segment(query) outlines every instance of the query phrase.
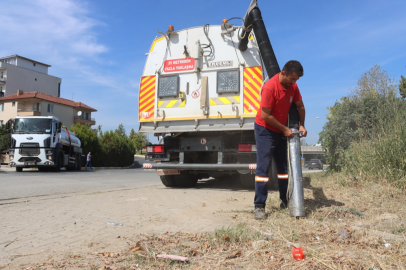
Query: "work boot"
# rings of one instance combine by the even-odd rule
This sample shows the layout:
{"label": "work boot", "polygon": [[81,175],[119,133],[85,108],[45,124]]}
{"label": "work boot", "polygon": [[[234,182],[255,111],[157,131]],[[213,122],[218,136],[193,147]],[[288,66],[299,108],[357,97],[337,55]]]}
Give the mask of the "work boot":
{"label": "work boot", "polygon": [[265,215],[265,208],[263,207],[256,207],[254,211],[254,218],[257,220],[264,219]]}
{"label": "work boot", "polygon": [[280,205],[280,209],[282,210],[288,208],[288,203],[286,202],[287,203],[281,202]]}

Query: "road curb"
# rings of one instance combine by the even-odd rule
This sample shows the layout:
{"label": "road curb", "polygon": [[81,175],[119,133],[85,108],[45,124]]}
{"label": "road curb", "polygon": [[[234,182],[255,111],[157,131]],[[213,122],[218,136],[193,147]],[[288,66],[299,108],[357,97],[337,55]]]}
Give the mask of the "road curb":
{"label": "road curb", "polygon": [[[127,169],[131,167],[129,166],[125,167],[92,167],[92,170],[106,170],[121,169]],[[82,166],[81,170],[85,170],[84,166],[83,168]]]}

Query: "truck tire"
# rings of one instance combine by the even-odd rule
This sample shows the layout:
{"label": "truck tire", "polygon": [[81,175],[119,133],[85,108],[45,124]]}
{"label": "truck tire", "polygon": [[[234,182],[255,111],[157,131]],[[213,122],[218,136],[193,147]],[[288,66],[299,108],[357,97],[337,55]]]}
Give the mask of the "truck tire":
{"label": "truck tire", "polygon": [[81,158],[80,154],[78,154],[76,155],[75,164],[75,169],[78,171],[82,170],[81,169]]}
{"label": "truck tire", "polygon": [[240,174],[239,177],[240,183],[243,188],[250,189],[254,189],[255,187],[255,174],[251,174],[250,173],[246,174]]}
{"label": "truck tire", "polygon": [[162,175],[160,176],[161,182],[165,185],[163,186],[170,187],[175,187],[177,186],[174,178],[174,175]]}
{"label": "truck tire", "polygon": [[194,187],[197,183],[198,179],[197,176],[196,176],[184,171],[181,171],[179,175],[174,175],[174,179],[178,187],[187,187],[185,188]]}
{"label": "truck tire", "polygon": [[62,159],[61,155],[58,155],[56,164],[54,168],[53,169],[54,171],[59,172],[61,168],[62,160]]}
{"label": "truck tire", "polygon": [[16,172],[22,172],[23,168],[21,167],[16,167]]}

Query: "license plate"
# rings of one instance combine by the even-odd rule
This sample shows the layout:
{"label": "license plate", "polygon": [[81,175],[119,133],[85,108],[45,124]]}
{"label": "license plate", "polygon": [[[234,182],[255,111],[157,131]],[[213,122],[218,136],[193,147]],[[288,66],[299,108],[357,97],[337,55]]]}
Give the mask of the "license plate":
{"label": "license plate", "polygon": [[36,162],[34,161],[28,161],[24,163],[24,164],[28,166],[32,166],[36,165]]}
{"label": "license plate", "polygon": [[179,175],[180,173],[180,171],[175,169],[170,170],[166,170],[158,169],[157,171],[158,175]]}

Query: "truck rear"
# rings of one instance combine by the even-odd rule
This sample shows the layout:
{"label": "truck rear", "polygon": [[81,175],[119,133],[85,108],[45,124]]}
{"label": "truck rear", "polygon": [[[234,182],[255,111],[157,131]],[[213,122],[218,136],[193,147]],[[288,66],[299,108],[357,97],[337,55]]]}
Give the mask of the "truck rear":
{"label": "truck rear", "polygon": [[[248,48],[244,51],[238,50],[239,38],[244,32],[224,20],[221,25],[208,25],[176,31],[170,26],[167,33],[155,39],[148,54],[140,84],[139,101],[139,112],[140,132],[153,134],[161,139],[159,144],[147,146],[146,159],[157,163],[145,163],[144,168],[157,169],[163,184],[169,187],[190,187],[195,185],[199,179],[213,177],[219,178],[232,176],[239,180],[244,187],[254,187],[254,174],[256,166],[256,147],[254,133],[254,125],[255,117],[260,107],[260,91],[264,80],[261,56],[253,34],[249,37]],[[269,176],[275,178],[273,169]],[[278,181],[269,181],[270,185]]]}

